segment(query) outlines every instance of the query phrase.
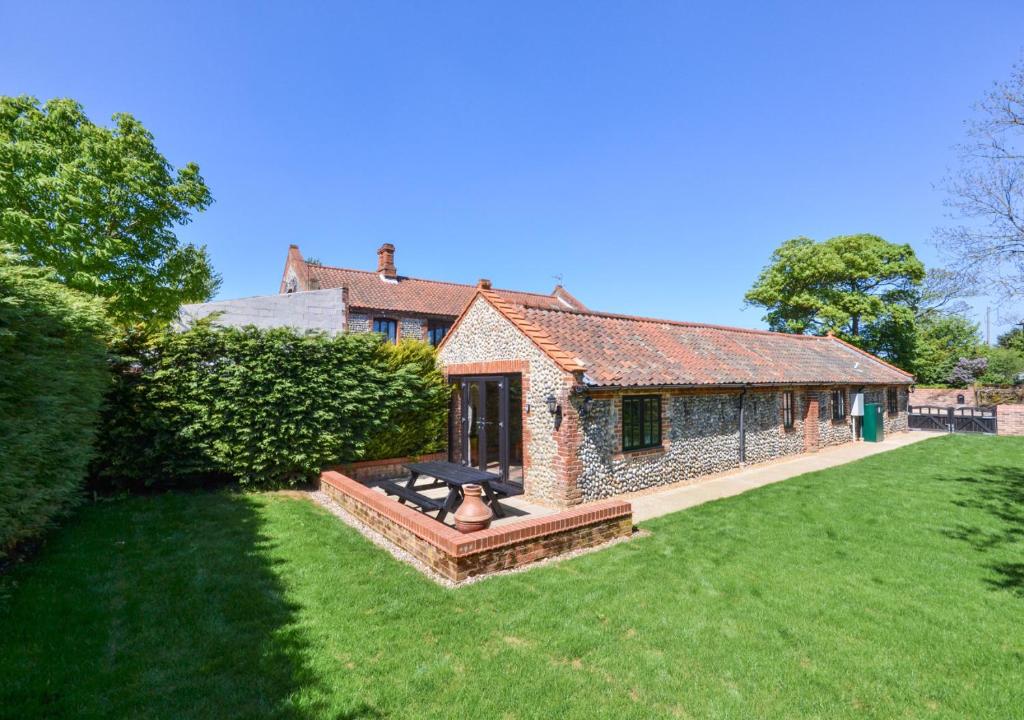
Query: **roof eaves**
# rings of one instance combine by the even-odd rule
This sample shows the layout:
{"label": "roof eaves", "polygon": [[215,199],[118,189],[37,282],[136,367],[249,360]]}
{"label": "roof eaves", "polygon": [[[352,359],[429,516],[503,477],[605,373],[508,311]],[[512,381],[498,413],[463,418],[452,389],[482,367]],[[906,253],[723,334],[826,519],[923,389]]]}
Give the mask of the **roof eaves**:
{"label": "roof eaves", "polygon": [[916,379],[914,375],[852,344],[845,341],[830,332],[826,337],[831,339],[852,350],[871,359],[908,378],[912,381]]}

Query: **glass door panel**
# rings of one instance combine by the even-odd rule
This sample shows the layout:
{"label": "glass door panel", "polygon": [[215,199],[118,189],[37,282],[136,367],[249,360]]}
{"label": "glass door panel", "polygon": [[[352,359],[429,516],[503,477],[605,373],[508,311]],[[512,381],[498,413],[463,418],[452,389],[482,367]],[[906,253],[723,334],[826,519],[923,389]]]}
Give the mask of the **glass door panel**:
{"label": "glass door panel", "polygon": [[508,477],[508,379],[502,376],[490,377],[468,378],[461,381],[462,406],[462,463],[474,467],[501,475],[504,480]]}

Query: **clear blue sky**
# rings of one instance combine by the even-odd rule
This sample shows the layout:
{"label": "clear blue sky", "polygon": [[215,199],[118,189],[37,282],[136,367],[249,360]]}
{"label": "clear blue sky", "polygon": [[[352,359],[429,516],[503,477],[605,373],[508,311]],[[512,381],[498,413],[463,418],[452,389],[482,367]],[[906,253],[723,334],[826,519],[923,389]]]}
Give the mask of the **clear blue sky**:
{"label": "clear blue sky", "polygon": [[869,232],[912,245],[930,265],[938,259],[927,238],[945,216],[939,189],[972,103],[1022,55],[1024,2],[994,2],[742,4],[517,2],[308,4],[216,3],[30,3],[1,0],[0,93],[76,97],[97,122],[117,111],[131,111],[151,129],[171,163],[198,162],[217,202],[180,235],[208,247],[224,281],[220,297],[276,292],[288,243],[329,264],[373,269],[379,243],[393,242],[401,274],[468,282],[488,276],[497,286],[549,291],[559,273],[570,290],[597,309],[758,327],[761,312],[742,307],[742,297],[775,246],[790,237]]}

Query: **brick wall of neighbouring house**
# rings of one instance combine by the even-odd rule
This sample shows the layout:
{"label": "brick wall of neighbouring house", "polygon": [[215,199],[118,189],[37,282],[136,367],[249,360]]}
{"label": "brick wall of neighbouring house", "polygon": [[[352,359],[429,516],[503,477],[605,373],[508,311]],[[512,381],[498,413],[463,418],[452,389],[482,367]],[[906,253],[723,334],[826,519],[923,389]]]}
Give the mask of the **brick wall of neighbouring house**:
{"label": "brick wall of neighbouring house", "polygon": [[442,576],[457,582],[475,576],[519,567],[571,551],[593,547],[614,539],[629,537],[633,529],[631,505],[626,501],[610,500],[576,507],[555,514],[529,518],[486,530],[464,534],[357,482],[337,472],[327,471],[321,474],[320,488],[348,512]]}
{"label": "brick wall of neighbouring house", "polygon": [[350,313],[348,324],[348,329],[350,332],[361,333],[370,332],[372,325],[372,321],[370,316],[362,313]]}
{"label": "brick wall of neighbouring house", "polygon": [[997,435],[1020,436],[1024,436],[1024,405],[1020,404],[1012,405],[999,405],[997,409]]}
{"label": "brick wall of neighbouring house", "polygon": [[916,388],[910,397],[910,405],[923,406],[954,406],[958,404],[958,396],[964,397],[964,405],[975,405],[974,391],[969,389]]}
{"label": "brick wall of neighbouring house", "polygon": [[[409,316],[398,313],[382,311],[376,313],[360,311],[350,312],[348,323],[349,332],[371,332],[374,318],[385,318],[397,320],[398,339],[404,339],[410,338],[427,341],[428,318],[419,316]],[[453,318],[439,318],[443,321],[449,323],[453,322]]]}

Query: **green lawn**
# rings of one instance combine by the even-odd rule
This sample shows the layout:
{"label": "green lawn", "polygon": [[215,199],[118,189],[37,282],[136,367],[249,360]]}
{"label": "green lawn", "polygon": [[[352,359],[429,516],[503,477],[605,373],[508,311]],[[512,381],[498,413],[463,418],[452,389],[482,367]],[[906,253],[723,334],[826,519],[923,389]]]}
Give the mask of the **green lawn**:
{"label": "green lawn", "polygon": [[644,524],[650,535],[581,558],[452,590],[439,588],[306,500],[275,494],[169,494],[93,504],[56,532],[38,557],[0,580],[0,714],[8,717],[293,718],[646,718],[659,717],[800,718],[1019,718],[1024,716],[1024,438],[942,437],[828,471],[811,474]]}

